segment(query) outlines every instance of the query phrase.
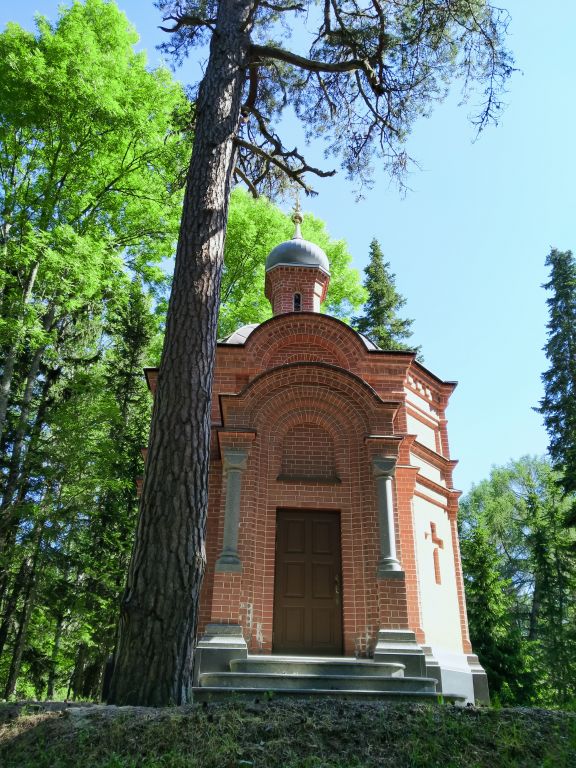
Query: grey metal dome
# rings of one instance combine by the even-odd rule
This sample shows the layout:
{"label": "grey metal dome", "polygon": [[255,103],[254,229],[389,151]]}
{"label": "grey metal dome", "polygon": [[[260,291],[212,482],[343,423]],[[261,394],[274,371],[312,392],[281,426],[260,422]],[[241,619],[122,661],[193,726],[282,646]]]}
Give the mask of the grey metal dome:
{"label": "grey metal dome", "polygon": [[312,267],[319,268],[329,275],[329,260],[322,248],[302,238],[300,227],[302,216],[298,202],[292,218],[295,225],[295,232],[293,238],[278,245],[271,251],[266,260],[265,268],[267,272],[278,265]]}
{"label": "grey metal dome", "polygon": [[279,265],[311,267],[321,268],[325,272],[329,274],[329,262],[326,253],[318,246],[302,238],[295,237],[278,245],[271,251],[266,260],[266,272]]}
{"label": "grey metal dome", "polygon": [[227,337],[219,340],[219,343],[234,344],[244,344],[251,333],[257,328],[259,324],[249,324],[242,326]]}

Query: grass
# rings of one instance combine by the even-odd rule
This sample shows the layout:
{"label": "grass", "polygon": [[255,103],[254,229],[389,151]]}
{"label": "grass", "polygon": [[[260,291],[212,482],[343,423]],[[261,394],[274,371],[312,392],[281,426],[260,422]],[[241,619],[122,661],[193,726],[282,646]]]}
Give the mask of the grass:
{"label": "grass", "polygon": [[263,700],[259,702],[198,705],[193,707],[156,710],[100,708],[19,716],[0,728],[0,766],[8,768],[226,768],[424,768],[576,768],[576,714],[538,709],[459,709],[447,706],[436,707],[418,704],[387,704],[323,701]]}

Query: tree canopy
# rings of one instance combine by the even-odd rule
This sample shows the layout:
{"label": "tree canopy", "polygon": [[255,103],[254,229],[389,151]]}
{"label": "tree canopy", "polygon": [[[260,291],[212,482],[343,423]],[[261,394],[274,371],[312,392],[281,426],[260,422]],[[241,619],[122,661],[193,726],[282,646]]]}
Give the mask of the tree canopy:
{"label": "tree canopy", "polygon": [[[235,140],[238,151],[235,173],[253,191],[275,189],[290,179],[310,190],[309,175],[331,176],[335,170],[309,167],[304,155],[282,138],[276,126],[285,109],[292,106],[309,136],[325,140],[327,156],[339,159],[348,177],[355,183],[369,182],[375,162],[401,180],[409,161],[403,145],[415,120],[430,113],[433,103],[445,98],[450,81],[461,77],[465,99],[476,85],[482,93],[472,120],[480,130],[498,118],[500,107],[499,93],[512,70],[512,60],[503,43],[509,14],[484,0],[457,0],[425,2],[410,0],[392,3],[381,0],[327,0],[323,3],[254,1],[246,3],[246,73],[241,114],[241,127]],[[216,2],[160,0],[156,3],[171,26],[164,27],[173,34],[163,48],[180,59],[211,38],[224,7]]]}
{"label": "tree canopy", "polygon": [[133,52],[136,33],[114,4],[91,0],[63,11],[54,26],[39,17],[35,33],[11,23],[0,35],[0,350],[1,361],[0,410],[0,648],[4,649],[0,671],[3,695],[13,693],[23,667],[35,691],[58,689],[71,662],[77,666],[72,689],[97,696],[102,662],[113,647],[118,595],[127,564],[136,508],[133,477],[141,472],[140,450],[146,438],[149,405],[140,372],[159,323],[150,309],[153,295],[164,292],[166,280],[159,261],[172,253],[177,236],[183,170],[189,158],[189,145],[183,138],[190,109],[181,89],[166,70],[148,70],[144,56]]}

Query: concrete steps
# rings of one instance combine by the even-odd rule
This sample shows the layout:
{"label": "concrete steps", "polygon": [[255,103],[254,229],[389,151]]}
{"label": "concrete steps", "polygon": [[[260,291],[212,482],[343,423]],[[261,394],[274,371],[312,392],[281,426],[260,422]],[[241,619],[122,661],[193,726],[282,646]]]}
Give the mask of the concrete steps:
{"label": "concrete steps", "polygon": [[246,659],[235,659],[230,662],[230,668],[232,672],[247,673],[260,673],[280,675],[352,676],[357,677],[404,677],[405,666],[400,663],[377,663],[365,660],[357,660],[353,658],[330,658],[274,656],[267,657],[257,656],[250,656]]}
{"label": "concrete steps", "polygon": [[231,659],[229,666],[231,671],[215,671],[201,673],[193,695],[196,701],[224,700],[239,697],[248,699],[281,696],[313,698],[323,697],[365,700],[402,701],[450,701],[456,703],[464,701],[464,697],[441,695],[436,692],[437,681],[433,678],[404,676],[404,665],[399,663],[379,663],[368,660],[360,660],[344,658],[314,658],[308,657],[250,656],[245,659]]}
{"label": "concrete steps", "polygon": [[201,676],[201,686],[217,688],[247,688],[263,690],[286,689],[324,690],[407,691],[436,692],[436,680],[431,678],[379,677],[373,675],[361,677],[357,675],[330,675],[286,674],[280,675],[272,673],[223,672],[225,673],[206,673]]}

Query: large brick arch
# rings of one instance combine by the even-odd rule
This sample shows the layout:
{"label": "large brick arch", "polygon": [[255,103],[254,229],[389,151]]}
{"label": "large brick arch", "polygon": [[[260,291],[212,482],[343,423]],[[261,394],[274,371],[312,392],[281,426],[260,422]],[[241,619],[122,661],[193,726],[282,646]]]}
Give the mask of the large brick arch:
{"label": "large brick arch", "polygon": [[361,379],[349,371],[326,363],[299,362],[279,366],[255,377],[239,395],[221,395],[220,404],[224,428],[230,430],[256,430],[277,421],[279,412],[286,412],[286,408],[297,414],[299,410],[319,409],[330,414],[332,418],[346,416],[364,435],[375,434],[392,434],[394,417],[399,402],[382,400],[376,392]]}
{"label": "large brick arch", "polygon": [[245,347],[248,354],[258,365],[265,369],[289,362],[311,360],[313,355],[315,360],[322,360],[352,371],[359,371],[367,351],[365,344],[357,333],[343,322],[332,317],[315,313],[292,313],[274,317],[258,326],[247,339]]}
{"label": "large brick arch", "polygon": [[268,453],[268,461],[275,475],[281,475],[286,439],[292,430],[309,426],[323,432],[331,442],[335,473],[335,477],[346,479],[349,474],[349,466],[347,461],[352,445],[356,447],[363,445],[368,423],[360,414],[347,410],[345,400],[339,400],[340,407],[334,408],[334,401],[325,403],[318,388],[303,387],[295,389],[293,397],[286,397],[283,392],[278,392],[264,404],[257,415],[255,426],[261,444],[265,446]]}
{"label": "large brick arch", "polygon": [[[375,488],[366,451],[366,436],[391,434],[397,403],[382,400],[373,389],[351,372],[332,365],[302,362],[279,366],[258,376],[238,395],[221,395],[223,429],[228,435],[254,433],[254,438],[243,483],[239,546],[243,564],[242,588],[239,598],[239,614],[246,629],[246,637],[253,652],[268,652],[272,649],[276,516],[279,509],[303,508],[339,512],[341,525],[343,626],[345,654],[364,653],[373,640],[378,614],[377,591],[368,589],[378,561]],[[282,468],[287,434],[301,428],[325,434],[325,444],[332,447],[335,472],[330,476],[283,475]],[[250,606],[250,622],[244,612],[242,606]]]}

